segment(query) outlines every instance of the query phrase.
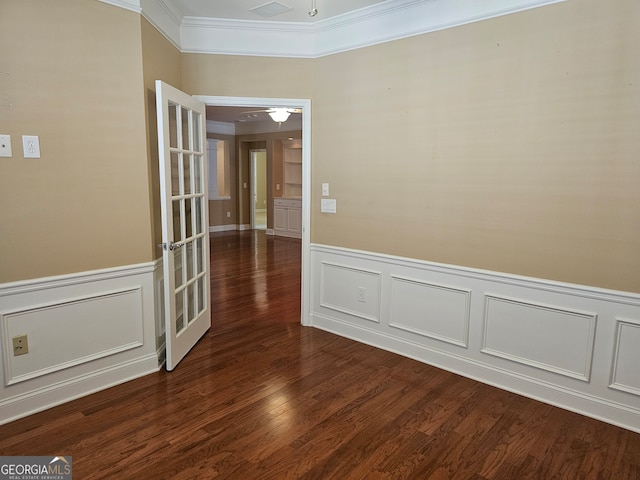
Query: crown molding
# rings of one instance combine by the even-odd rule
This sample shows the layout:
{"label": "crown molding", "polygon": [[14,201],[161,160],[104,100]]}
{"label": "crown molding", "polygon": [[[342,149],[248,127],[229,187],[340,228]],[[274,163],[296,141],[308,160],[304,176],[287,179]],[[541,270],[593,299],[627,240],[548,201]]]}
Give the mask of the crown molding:
{"label": "crown molding", "polygon": [[141,0],[142,11],[142,15],[179,50],[182,51],[180,36],[180,28],[182,20],[182,14],[170,3],[165,0]]}
{"label": "crown molding", "polygon": [[112,5],[132,11],[138,13],[142,13],[142,7],[140,4],[140,0],[99,0],[100,2]]}
{"label": "crown molding", "polygon": [[315,48],[314,57],[320,57],[409,37],[437,31],[562,2],[567,0],[486,0],[482,2],[475,0],[417,0],[413,1],[396,2],[384,11],[371,11],[364,15],[342,18],[336,17],[330,22],[321,23],[315,33]]}
{"label": "crown molding", "polygon": [[182,52],[233,55],[315,58],[454,27],[562,2],[567,0],[452,0],[389,0],[348,13],[312,23],[233,20],[216,18],[182,17],[169,0],[99,0],[106,3],[141,12],[158,30]]}
{"label": "crown molding", "polygon": [[311,24],[288,22],[250,21],[191,17],[185,17],[182,22],[180,30],[181,48],[182,52],[237,55],[292,57],[312,57],[315,47],[314,43],[315,27]]}

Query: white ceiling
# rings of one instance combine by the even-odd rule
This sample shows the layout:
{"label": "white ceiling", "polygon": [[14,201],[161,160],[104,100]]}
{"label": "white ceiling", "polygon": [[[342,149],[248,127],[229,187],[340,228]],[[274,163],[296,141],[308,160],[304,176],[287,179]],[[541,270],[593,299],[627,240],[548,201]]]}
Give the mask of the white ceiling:
{"label": "white ceiling", "polygon": [[263,131],[288,130],[300,130],[302,127],[302,121],[301,114],[297,113],[292,113],[288,120],[279,125],[272,120],[268,113],[259,107],[243,107],[221,106],[207,106],[206,111],[206,117],[208,121],[222,122],[226,123],[235,124],[236,133],[256,133],[256,130]]}
{"label": "white ceiling", "polygon": [[[242,20],[289,22],[303,22],[310,23],[328,19],[377,4],[386,2],[388,0],[315,0],[318,15],[311,17],[308,13],[312,7],[312,0],[166,0],[174,6],[183,17],[191,17],[218,18]],[[269,12],[283,9],[284,13],[268,16]]]}

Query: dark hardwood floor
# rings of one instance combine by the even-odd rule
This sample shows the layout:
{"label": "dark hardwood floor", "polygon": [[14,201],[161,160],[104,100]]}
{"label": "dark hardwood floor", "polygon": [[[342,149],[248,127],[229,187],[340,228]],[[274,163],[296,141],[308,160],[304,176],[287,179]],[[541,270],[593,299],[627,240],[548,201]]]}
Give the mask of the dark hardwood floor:
{"label": "dark hardwood floor", "polygon": [[640,435],[510,393],[386,352],[312,328],[300,326],[300,241],[266,236],[263,232],[232,232],[212,235],[212,327],[172,374],[161,371],[0,427],[0,455],[72,455],[74,479],[407,479],[640,479]]}

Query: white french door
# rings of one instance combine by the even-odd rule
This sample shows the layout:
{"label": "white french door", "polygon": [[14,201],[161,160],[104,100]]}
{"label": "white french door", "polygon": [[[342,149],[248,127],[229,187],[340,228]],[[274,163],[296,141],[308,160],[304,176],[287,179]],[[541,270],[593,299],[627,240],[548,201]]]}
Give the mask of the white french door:
{"label": "white french door", "polygon": [[161,197],[166,353],[166,369],[171,372],[211,326],[210,309],[210,278],[208,219],[206,144],[205,104],[161,81],[156,80],[156,93]]}

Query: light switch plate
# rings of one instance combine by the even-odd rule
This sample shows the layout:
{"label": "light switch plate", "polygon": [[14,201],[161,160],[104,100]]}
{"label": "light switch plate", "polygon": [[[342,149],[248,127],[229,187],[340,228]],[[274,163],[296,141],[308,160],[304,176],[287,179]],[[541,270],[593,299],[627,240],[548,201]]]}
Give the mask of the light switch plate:
{"label": "light switch plate", "polygon": [[11,136],[9,135],[0,134],[0,157],[12,157],[11,138]]}
{"label": "light switch plate", "polygon": [[23,146],[24,158],[40,158],[39,136],[22,135]]}
{"label": "light switch plate", "polygon": [[329,196],[329,183],[322,183],[322,196],[327,197]]}
{"label": "light switch plate", "polygon": [[326,213],[336,213],[336,199],[321,199],[321,212]]}

